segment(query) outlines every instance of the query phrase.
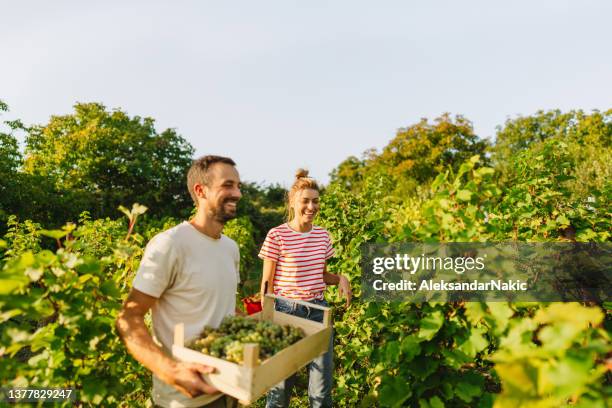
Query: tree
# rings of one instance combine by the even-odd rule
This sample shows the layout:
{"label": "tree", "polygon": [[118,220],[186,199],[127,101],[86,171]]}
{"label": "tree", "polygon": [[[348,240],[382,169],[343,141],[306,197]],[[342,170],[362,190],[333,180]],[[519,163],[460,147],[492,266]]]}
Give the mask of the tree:
{"label": "tree", "polygon": [[264,186],[251,182],[244,182],[241,187],[241,191],[243,196],[238,205],[238,215],[249,219],[253,226],[253,233],[256,246],[259,247],[262,243],[268,231],[272,228],[282,223],[284,218],[286,189],[277,184]]}
{"label": "tree", "polygon": [[505,177],[511,177],[514,172],[512,165],[516,156],[522,152],[530,150],[533,157],[542,154],[547,142],[552,139],[564,143],[567,147],[570,159],[575,163],[573,172],[574,180],[567,185],[573,196],[586,199],[604,190],[605,186],[609,189],[612,176],[612,109],[603,112],[594,110],[590,115],[580,110],[575,110],[564,113],[559,110],[539,111],[529,116],[520,116],[506,121],[503,127],[498,127],[495,144],[492,150],[492,160],[497,170]]}
{"label": "tree", "polygon": [[446,112],[431,123],[424,117],[419,123],[398,130],[397,134],[383,150],[376,160],[378,165],[389,168],[391,172],[398,176],[412,178],[421,183],[432,180],[435,176],[447,167],[457,170],[462,163],[474,155],[483,155],[487,146],[487,142],[478,138],[473,129],[471,122],[460,115],[456,115],[454,119]]}
{"label": "tree", "polygon": [[612,109],[602,113],[596,110],[591,114],[586,114],[581,110],[574,110],[564,113],[559,110],[539,111],[529,116],[519,116],[513,119],[508,119],[503,126],[498,126],[495,145],[493,150],[495,162],[502,162],[506,160],[512,155],[532,145],[550,138],[557,138],[565,142],[572,140],[585,144],[599,144],[610,146],[612,139]]}
{"label": "tree", "polygon": [[[23,158],[18,141],[14,134],[18,131],[28,131],[20,120],[7,120],[3,122],[9,129],[0,131],[0,236],[6,231],[6,222],[11,214],[23,219],[27,218],[46,223],[55,218],[63,220],[63,214],[58,212],[55,203],[58,195],[45,175],[35,176],[24,174],[21,170],[23,163]],[[0,113],[8,112],[8,105],[0,100]]]}
{"label": "tree", "polygon": [[90,211],[93,217],[116,216],[117,205],[136,202],[146,205],[153,215],[169,215],[182,216],[189,213],[191,202],[184,181],[194,153],[194,148],[171,128],[159,133],[155,130],[153,118],[130,117],[121,110],[107,111],[103,104],[95,103],[76,103],[73,114],[52,117],[48,124],[30,128],[26,140],[26,155],[24,171],[31,175],[47,175],[52,179],[56,189],[69,193],[74,216],[84,210]]}
{"label": "tree", "polygon": [[[11,173],[16,173],[19,166],[20,166],[22,159],[17,140],[11,133],[0,132],[0,173],[2,176],[3,181],[7,175]],[[8,107],[4,102],[0,100],[0,112],[8,112]],[[16,123],[15,121],[6,121],[5,123],[9,126]],[[10,130],[14,130],[12,126]]]}
{"label": "tree", "polygon": [[456,171],[462,163],[474,155],[479,155],[483,156],[488,146],[487,141],[479,139],[474,132],[471,122],[460,115],[456,115],[454,119],[447,113],[435,119],[432,124],[428,119],[424,118],[419,122],[405,128],[400,128],[394,138],[382,150],[379,155],[374,149],[370,149],[365,152],[361,160],[354,157],[350,157],[341,163],[339,167],[332,172],[332,180],[354,190],[360,188],[366,175],[380,174],[394,179],[396,187],[395,195],[404,196],[411,193],[420,185],[429,183],[440,172],[448,167]]}
{"label": "tree", "polygon": [[350,156],[339,164],[330,174],[331,183],[337,183],[349,189],[354,190],[359,188],[363,182],[363,181],[367,167],[367,161],[366,156],[370,154],[373,158],[377,154],[375,149],[370,149],[362,154],[362,160],[354,156]]}
{"label": "tree", "polygon": [[[11,133],[6,133],[0,130],[0,222],[4,223],[14,208],[15,194],[20,185],[18,171],[22,159],[17,140]],[[0,99],[0,113],[8,111],[8,106]]]}

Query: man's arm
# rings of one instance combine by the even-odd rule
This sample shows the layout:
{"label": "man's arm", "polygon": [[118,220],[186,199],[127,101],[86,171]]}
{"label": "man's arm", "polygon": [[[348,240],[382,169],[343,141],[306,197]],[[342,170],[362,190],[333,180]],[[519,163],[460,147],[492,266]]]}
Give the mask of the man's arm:
{"label": "man's arm", "polygon": [[158,299],[132,288],[116,321],[116,329],[123,340],[129,353],[144,366],[151,371],[164,382],[173,386],[189,397],[194,397],[206,393],[211,394],[219,391],[203,380],[200,374],[208,374],[213,372],[214,368],[200,364],[175,361],[164,353],[154,342],[144,322],[144,317]]}

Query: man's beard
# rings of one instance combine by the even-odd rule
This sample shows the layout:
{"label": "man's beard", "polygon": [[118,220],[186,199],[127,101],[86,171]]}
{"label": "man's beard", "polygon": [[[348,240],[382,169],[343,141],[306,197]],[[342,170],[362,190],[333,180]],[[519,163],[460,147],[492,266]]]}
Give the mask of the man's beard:
{"label": "man's beard", "polygon": [[215,220],[223,224],[232,219],[236,218],[237,214],[237,209],[227,211],[225,208],[225,204],[229,202],[233,202],[237,203],[238,200],[231,199],[227,199],[222,202],[220,206],[211,209],[212,214]]}

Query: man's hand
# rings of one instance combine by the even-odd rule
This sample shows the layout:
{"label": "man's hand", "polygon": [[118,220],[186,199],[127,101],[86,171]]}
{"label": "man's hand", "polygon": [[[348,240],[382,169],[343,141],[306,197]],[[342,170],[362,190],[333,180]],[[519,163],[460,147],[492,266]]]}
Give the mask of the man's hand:
{"label": "man's hand", "polygon": [[204,381],[201,374],[212,374],[215,370],[215,368],[196,363],[176,362],[170,377],[171,385],[178,389],[182,393],[187,396],[193,398],[203,394],[213,394],[219,392],[216,388]]}
{"label": "man's hand", "polygon": [[338,286],[338,290],[340,295],[346,297],[346,307],[350,306],[352,297],[352,291],[350,285],[350,283],[347,278],[343,275],[338,275],[339,281]]}

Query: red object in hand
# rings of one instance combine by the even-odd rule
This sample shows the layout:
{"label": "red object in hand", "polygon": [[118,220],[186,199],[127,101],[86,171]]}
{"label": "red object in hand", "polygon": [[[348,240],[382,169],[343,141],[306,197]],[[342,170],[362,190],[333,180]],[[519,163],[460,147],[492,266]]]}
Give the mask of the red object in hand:
{"label": "red object in hand", "polygon": [[248,315],[251,315],[261,311],[262,309],[260,295],[258,294],[253,296],[245,298],[242,299],[242,302],[245,308]]}

